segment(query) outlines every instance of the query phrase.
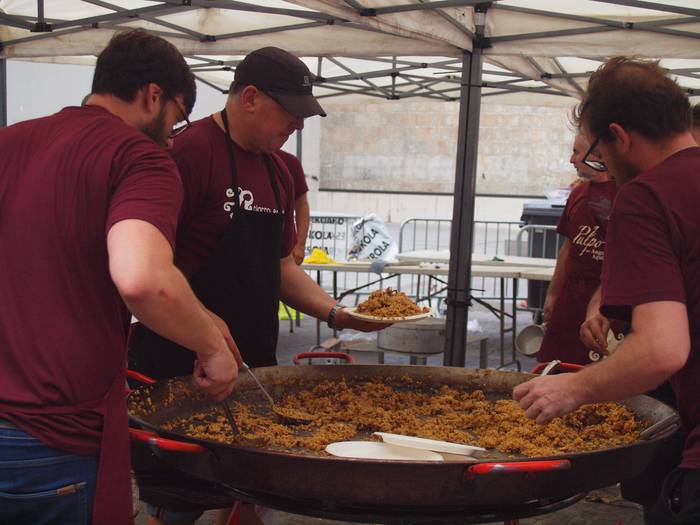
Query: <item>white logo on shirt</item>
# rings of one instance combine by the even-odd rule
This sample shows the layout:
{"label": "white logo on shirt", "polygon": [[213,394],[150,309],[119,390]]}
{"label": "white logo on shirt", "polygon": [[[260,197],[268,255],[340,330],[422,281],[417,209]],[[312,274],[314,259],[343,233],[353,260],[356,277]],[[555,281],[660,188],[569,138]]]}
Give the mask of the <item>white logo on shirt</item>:
{"label": "white logo on shirt", "polygon": [[602,261],[604,256],[604,251],[605,241],[599,238],[599,226],[592,227],[588,225],[580,225],[578,234],[572,239],[572,244],[581,247],[580,256],[587,254],[595,261]]}
{"label": "white logo on shirt", "polygon": [[[254,205],[254,195],[252,191],[243,189],[239,187],[239,206],[248,211],[252,211],[264,213],[279,214],[279,210],[267,207],[259,206]],[[229,217],[232,218],[234,211],[234,201],[225,201],[223,205],[225,211],[229,213]],[[226,197],[230,198],[234,198],[234,191],[229,187],[226,191]]]}

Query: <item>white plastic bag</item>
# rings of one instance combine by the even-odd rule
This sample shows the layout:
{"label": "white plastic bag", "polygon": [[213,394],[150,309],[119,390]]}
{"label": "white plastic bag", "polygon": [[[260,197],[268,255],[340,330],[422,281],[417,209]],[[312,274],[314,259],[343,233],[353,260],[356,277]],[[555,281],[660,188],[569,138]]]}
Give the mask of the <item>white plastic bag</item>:
{"label": "white plastic bag", "polygon": [[348,254],[348,260],[368,260],[372,261],[381,260],[389,262],[396,262],[395,256],[398,252],[398,248],[396,243],[390,234],[386,226],[382,220],[378,218],[376,214],[370,214],[355,222],[352,227],[352,242]]}

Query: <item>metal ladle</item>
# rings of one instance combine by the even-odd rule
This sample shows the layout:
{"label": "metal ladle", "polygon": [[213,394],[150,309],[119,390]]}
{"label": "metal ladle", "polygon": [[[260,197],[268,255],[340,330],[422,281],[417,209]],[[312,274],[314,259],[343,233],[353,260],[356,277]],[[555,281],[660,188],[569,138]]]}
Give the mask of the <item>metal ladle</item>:
{"label": "metal ladle", "polygon": [[306,414],[300,414],[295,411],[294,415],[287,410],[276,406],[272,397],[264,387],[249,367],[244,361],[243,366],[253,379],[259,388],[263,393],[269,402],[273,413],[284,422],[295,425],[298,424],[307,424],[311,422],[315,419],[312,415]]}

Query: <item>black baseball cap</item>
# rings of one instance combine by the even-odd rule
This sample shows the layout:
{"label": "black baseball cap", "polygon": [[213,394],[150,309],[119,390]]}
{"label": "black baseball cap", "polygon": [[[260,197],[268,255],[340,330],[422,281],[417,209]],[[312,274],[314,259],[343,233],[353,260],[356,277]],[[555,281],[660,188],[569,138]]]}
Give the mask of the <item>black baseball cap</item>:
{"label": "black baseball cap", "polygon": [[265,47],[249,53],[236,67],[232,87],[253,85],[268,95],[281,105],[285,110],[297,117],[305,118],[315,115],[326,116],[325,112],[312,93],[312,81],[314,77],[308,68],[299,58],[284,50],[276,47]]}

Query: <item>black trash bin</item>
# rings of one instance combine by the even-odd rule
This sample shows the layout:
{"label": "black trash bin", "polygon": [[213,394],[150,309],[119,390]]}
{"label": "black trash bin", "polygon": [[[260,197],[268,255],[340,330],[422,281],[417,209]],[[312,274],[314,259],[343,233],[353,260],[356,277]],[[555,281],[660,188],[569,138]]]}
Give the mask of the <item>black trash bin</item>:
{"label": "black trash bin", "polygon": [[[563,201],[543,200],[524,202],[521,219],[526,226],[556,226],[565,206]],[[539,258],[556,258],[559,250],[566,238],[549,229],[533,229],[526,238],[530,240],[525,247],[522,255]],[[541,315],[549,283],[545,281],[528,281],[528,309],[533,310],[534,321],[538,323],[542,321]]]}

